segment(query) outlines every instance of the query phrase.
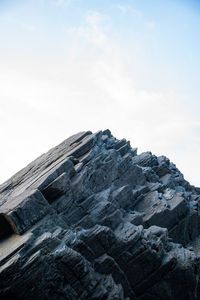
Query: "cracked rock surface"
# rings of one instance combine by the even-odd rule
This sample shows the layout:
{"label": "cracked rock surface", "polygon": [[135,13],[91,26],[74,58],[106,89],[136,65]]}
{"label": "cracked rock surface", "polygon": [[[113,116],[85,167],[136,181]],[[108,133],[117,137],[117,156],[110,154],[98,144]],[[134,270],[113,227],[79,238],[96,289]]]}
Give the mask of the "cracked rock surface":
{"label": "cracked rock surface", "polygon": [[82,132],[72,136],[31,163],[0,186],[0,299],[17,299],[118,300],[187,300],[200,299],[200,284],[199,280],[200,270],[200,189],[190,185],[173,163],[163,156],[157,157],[150,152],[137,155],[137,149],[131,147],[129,142],[124,139],[118,140],[107,130],[96,132]]}

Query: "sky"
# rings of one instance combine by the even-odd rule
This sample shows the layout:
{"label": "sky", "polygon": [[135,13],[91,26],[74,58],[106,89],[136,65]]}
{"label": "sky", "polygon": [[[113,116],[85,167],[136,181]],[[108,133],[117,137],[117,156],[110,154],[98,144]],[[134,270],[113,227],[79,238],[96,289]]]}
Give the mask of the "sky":
{"label": "sky", "polygon": [[158,156],[165,155],[176,165],[192,185],[200,186],[200,34],[200,1],[189,0],[54,0],[0,0],[0,128],[1,136],[0,159],[0,184],[34,159],[71,135],[84,130],[98,131],[109,128],[115,137],[130,140],[132,146],[138,148],[138,153],[149,151]]}

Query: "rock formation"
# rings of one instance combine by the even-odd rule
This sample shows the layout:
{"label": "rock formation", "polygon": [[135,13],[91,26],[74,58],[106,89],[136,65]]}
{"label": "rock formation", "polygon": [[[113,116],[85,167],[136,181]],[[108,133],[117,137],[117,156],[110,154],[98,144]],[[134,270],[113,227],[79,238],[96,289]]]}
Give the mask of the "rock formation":
{"label": "rock formation", "polygon": [[0,299],[14,299],[103,300],[185,300],[200,299],[199,267],[200,239],[200,190],[189,184],[173,163],[163,156],[157,157],[150,152],[137,155],[137,149],[133,149],[125,139],[119,140],[113,137],[109,129],[93,134],[89,131],[76,134],[38,158],[0,186]]}

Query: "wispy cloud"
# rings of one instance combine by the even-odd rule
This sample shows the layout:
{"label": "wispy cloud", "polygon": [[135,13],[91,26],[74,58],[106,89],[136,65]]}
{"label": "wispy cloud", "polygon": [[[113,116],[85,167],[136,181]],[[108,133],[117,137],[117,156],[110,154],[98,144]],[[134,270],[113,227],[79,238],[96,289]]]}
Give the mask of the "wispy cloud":
{"label": "wispy cloud", "polygon": [[102,14],[97,11],[95,11],[89,10],[86,14],[85,21],[87,22],[85,23],[95,27],[101,25],[103,25],[103,23],[109,20],[108,16]]}
{"label": "wispy cloud", "polygon": [[65,8],[69,6],[72,2],[74,0],[39,0],[40,4],[44,5],[45,4],[49,4],[59,7],[65,7]]}
{"label": "wispy cloud", "polygon": [[78,27],[74,27],[69,29],[68,32],[69,32],[85,39],[90,43],[96,46],[101,48],[101,50],[105,51],[109,51],[110,48],[108,38],[104,29],[105,23],[107,28],[108,28],[109,22],[109,17],[100,13],[96,11],[89,11],[86,13],[85,20],[85,25]]}
{"label": "wispy cloud", "polygon": [[67,7],[71,4],[72,0],[52,0],[52,4],[54,4],[56,6],[63,7]]}
{"label": "wispy cloud", "polygon": [[19,18],[18,18],[15,16],[11,14],[4,14],[4,15],[0,17],[0,20],[7,23],[12,24],[15,26],[19,27],[24,30],[29,31],[34,31],[36,30],[36,26],[32,24],[25,22]]}
{"label": "wispy cloud", "polygon": [[124,15],[129,9],[130,11],[131,6],[130,8],[130,5],[123,5],[117,4],[116,6]]}
{"label": "wispy cloud", "polygon": [[124,14],[128,13],[129,12],[134,14],[138,16],[139,17],[143,16],[142,15],[142,12],[139,10],[134,8],[133,6],[129,5],[116,4],[115,7],[120,10],[121,13]]}
{"label": "wispy cloud", "polygon": [[155,21],[151,21],[146,23],[148,29],[152,30],[153,29],[157,26],[156,25]]}

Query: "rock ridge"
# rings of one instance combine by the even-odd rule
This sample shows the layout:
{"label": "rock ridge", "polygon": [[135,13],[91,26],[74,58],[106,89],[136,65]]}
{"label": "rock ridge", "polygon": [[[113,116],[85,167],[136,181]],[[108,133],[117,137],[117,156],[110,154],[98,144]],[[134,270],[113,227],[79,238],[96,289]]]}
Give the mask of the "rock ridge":
{"label": "rock ridge", "polygon": [[0,299],[61,299],[73,300],[77,299],[104,300],[177,300],[200,299],[200,286],[199,282],[200,268],[200,189],[189,184],[184,178],[182,174],[170,160],[164,156],[157,157],[150,152],[137,154],[137,148],[132,148],[129,141],[125,139],[117,140],[108,129],[94,133],[90,131],[75,134],[39,157],[0,186]]}

